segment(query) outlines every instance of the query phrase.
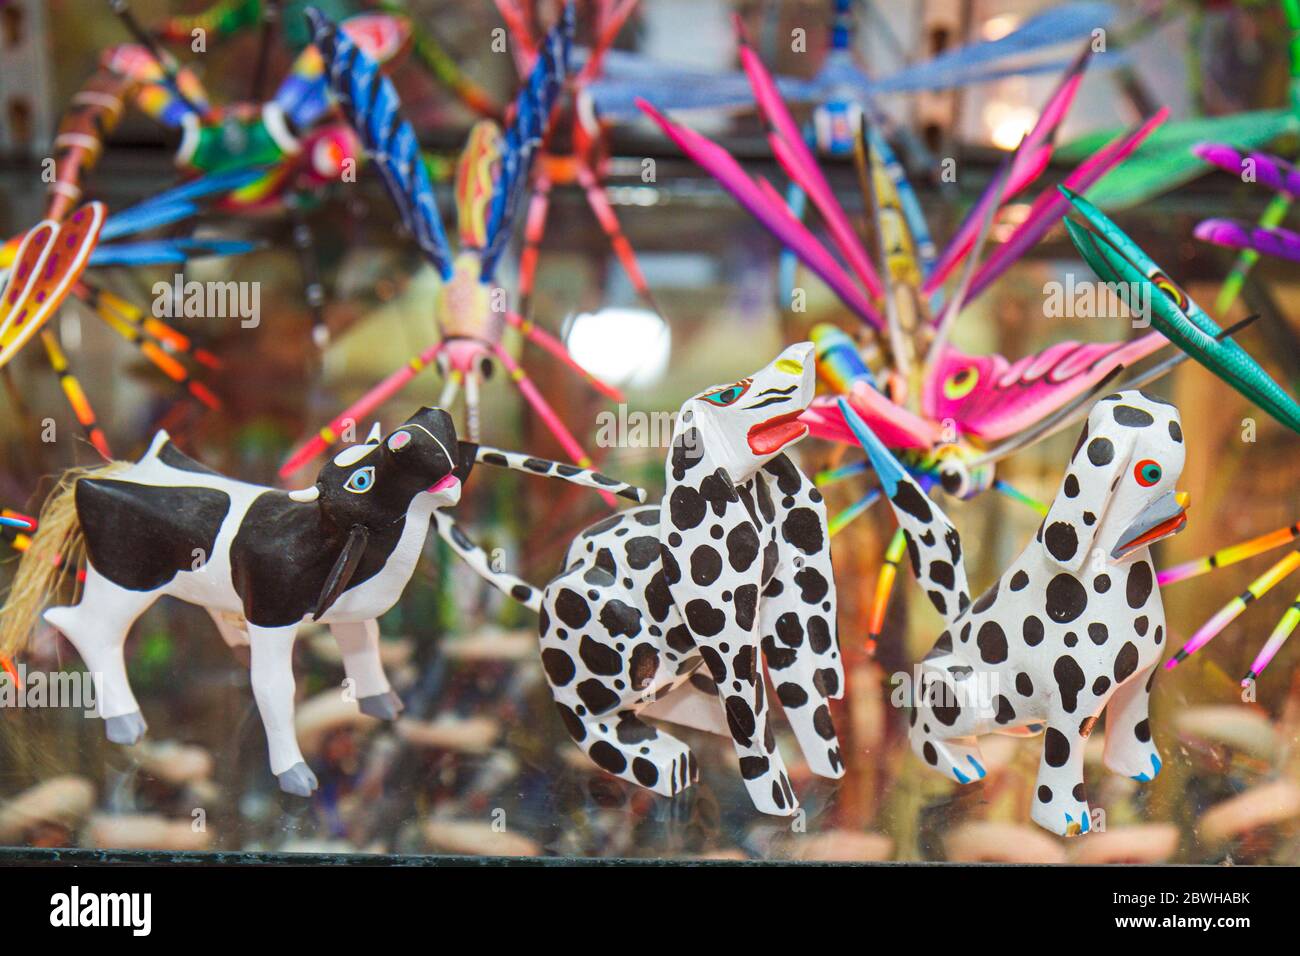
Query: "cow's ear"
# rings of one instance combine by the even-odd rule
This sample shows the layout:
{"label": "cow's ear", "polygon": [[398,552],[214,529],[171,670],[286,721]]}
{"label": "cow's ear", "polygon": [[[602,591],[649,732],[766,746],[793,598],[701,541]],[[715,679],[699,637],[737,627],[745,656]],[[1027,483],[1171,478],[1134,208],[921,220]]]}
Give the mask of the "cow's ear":
{"label": "cow's ear", "polygon": [[347,587],[365,553],[369,535],[368,529],[361,525],[354,525],[351,529],[347,541],[327,578],[313,613],[313,619],[317,621],[322,617]]}
{"label": "cow's ear", "polygon": [[464,486],[475,463],[479,447],[477,443],[458,440],[458,463],[453,473]]}

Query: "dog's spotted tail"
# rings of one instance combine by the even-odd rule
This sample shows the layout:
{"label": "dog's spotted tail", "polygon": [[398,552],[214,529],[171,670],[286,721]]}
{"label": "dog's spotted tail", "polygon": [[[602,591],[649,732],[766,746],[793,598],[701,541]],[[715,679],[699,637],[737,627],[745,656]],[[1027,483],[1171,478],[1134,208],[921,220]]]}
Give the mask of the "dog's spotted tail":
{"label": "dog's spotted tail", "polygon": [[959,534],[947,517],[926,495],[923,490],[847,401],[841,398],[838,403],[845,421],[865,451],[904,533],[913,570],[919,583],[947,624],[952,624],[970,605],[969,589]]}

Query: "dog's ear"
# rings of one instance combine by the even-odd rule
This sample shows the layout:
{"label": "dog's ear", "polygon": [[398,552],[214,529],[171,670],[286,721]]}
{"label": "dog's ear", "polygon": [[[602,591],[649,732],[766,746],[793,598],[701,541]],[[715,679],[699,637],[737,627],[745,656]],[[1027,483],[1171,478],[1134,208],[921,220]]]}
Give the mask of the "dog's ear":
{"label": "dog's ear", "polygon": [[1041,542],[1045,552],[1054,562],[1071,573],[1078,573],[1093,552],[1096,538],[1119,479],[1126,470],[1135,445],[1136,430],[1130,428],[1089,430],[1097,424],[1095,414],[1084,426],[1061,485],[1040,530]]}
{"label": "dog's ear", "polygon": [[[707,429],[697,427],[689,414],[680,414],[666,466],[666,486],[661,508],[659,534],[664,577],[669,593],[698,642],[714,636],[708,627],[713,618],[722,616],[714,612],[724,586],[717,581],[727,564],[729,551],[759,554],[761,546],[748,505],[715,454],[711,454],[706,441],[719,439],[717,434],[704,435]],[[762,560],[753,560],[739,573],[739,565],[731,565],[740,575],[735,595],[738,620],[752,622],[752,614],[739,613],[747,604],[752,611],[761,579]],[[706,615],[691,612],[710,608]]]}

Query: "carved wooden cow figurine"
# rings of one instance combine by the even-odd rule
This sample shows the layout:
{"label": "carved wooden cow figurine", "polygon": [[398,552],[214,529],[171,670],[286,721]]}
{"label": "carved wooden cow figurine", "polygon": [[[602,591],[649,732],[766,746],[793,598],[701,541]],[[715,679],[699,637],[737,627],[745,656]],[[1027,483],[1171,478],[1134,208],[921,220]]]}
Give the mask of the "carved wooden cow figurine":
{"label": "carved wooden cow figurine", "polygon": [[813,346],[802,342],[748,379],[704,392],[681,406],[666,471],[666,495],[659,506],[631,510],[589,527],[569,546],[564,571],[544,588],[540,626],[543,665],[567,731],[599,767],[669,797],[690,785],[697,777],[695,758],[683,742],[642,720],[647,712],[673,720],[672,701],[709,675],[751,797],[761,811],[788,816],[799,807],[773,736],[763,677],[763,661],[811,769],[824,777],[841,777],[843,764],[827,701],[842,696],[844,680],[836,635],[836,600],[822,495],[782,451],[808,432],[798,418],[814,395]]}
{"label": "carved wooden cow figurine", "polygon": [[[442,409],[423,408],[382,440],[377,425],[367,441],[341,450],[307,490],[288,492],[229,479],[185,457],[161,431],[139,463],[114,463],[65,481],[42,511],[41,527],[20,568],[15,594],[40,590],[24,585],[67,555],[67,541],[84,538],[87,560],[84,589],[77,605],[49,608],[44,617],[71,640],[96,678],[98,708],[111,740],[131,745],[147,728],[127,679],[122,648],[133,621],[160,597],[168,594],[206,608],[229,643],[250,645],[252,687],[267,733],[271,767],[284,791],[307,796],[318,786],[304,760],[294,733],[293,643],[299,626],[309,619],[327,624],[339,644],[345,669],[365,714],[392,720],[402,706],[380,666],[377,618],[394,606],[412,575],[433,519],[459,555],[494,586],[527,605],[537,607],[537,592],[515,576],[493,571],[483,554],[439,509],[458,503],[464,478],[476,460],[548,474],[643,501],[644,493],[589,471],[458,442],[451,417]],[[0,652],[12,653],[31,630],[22,610],[7,616]],[[72,520],[46,520],[60,510]]]}
{"label": "carved wooden cow figurine", "polygon": [[1185,461],[1178,410],[1160,399],[1134,389],[1106,396],[1093,407],[1058,493],[1036,537],[987,592],[971,604],[959,535],[846,402],[843,411],[869,456],[906,536],[915,576],[948,625],[923,662],[910,731],[912,746],[926,763],[962,784],[984,776],[976,736],[992,732],[1032,733],[1045,724],[1045,739],[1031,817],[1042,827],[1065,836],[1085,832],[1091,827],[1083,774],[1085,743],[1103,709],[1106,713],[1104,762],[1110,770],[1149,782],[1161,768],[1148,719],[1148,700],[1166,636],[1164,614],[1148,546],[1181,530],[1186,522],[1181,496],[1173,491]]}

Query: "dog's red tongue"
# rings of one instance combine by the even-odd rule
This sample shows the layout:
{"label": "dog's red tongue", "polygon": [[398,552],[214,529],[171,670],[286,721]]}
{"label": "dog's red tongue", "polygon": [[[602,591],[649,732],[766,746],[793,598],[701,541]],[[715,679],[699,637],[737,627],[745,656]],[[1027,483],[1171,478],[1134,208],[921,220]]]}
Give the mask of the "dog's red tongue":
{"label": "dog's red tongue", "polygon": [[767,420],[752,427],[747,434],[748,443],[752,451],[759,456],[773,454],[784,446],[806,434],[809,427],[798,419],[802,411],[797,411]]}

